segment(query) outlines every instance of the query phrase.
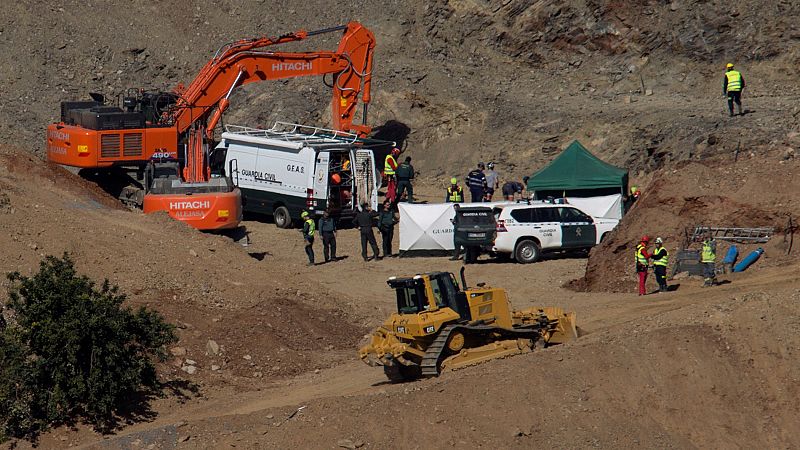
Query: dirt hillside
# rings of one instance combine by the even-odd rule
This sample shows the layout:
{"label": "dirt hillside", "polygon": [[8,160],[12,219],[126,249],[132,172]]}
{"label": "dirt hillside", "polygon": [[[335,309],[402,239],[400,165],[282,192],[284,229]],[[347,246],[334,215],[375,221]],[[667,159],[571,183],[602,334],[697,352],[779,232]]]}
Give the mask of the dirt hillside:
{"label": "dirt hillside", "polygon": [[[151,402],[148,418],[103,436],[80,424],[47,432],[39,443],[42,448],[422,448],[639,447],[656,448],[800,447],[798,398],[800,394],[797,253],[783,241],[789,217],[798,217],[800,108],[796,69],[800,63],[800,5],[797,1],[601,0],[268,1],[224,0],[93,2],[27,0],[5,4],[0,25],[0,272],[33,272],[44,255],[71,252],[80,272],[119,284],[132,305],[150,305],[178,325],[180,339],[159,371],[163,381],[175,390]],[[375,32],[378,41],[369,123],[382,132],[407,130],[397,136],[414,160],[420,201],[440,201],[444,183],[480,161],[495,160],[502,179],[520,178],[542,167],[575,138],[605,161],[627,168],[645,193],[614,233],[585,259],[563,254],[529,266],[484,259],[468,269],[468,280],[506,288],[514,306],[553,305],[576,311],[585,337],[566,345],[448,373],[438,379],[398,385],[387,385],[381,372],[356,360],[356,344],[396,308],[386,278],[436,270],[459,271],[461,263],[430,257],[361,262],[357,230],[339,231],[340,261],[306,268],[299,233],[251,217],[245,223],[253,243],[245,248],[222,236],[198,233],[161,215],[146,216],[123,208],[95,185],[42,161],[45,125],[58,119],[60,101],[82,99],[93,91],[115,100],[129,88],[164,90],[189,82],[219,46],[236,39],[337,25],[358,19]],[[760,261],[744,274],[724,278],[727,284],[703,290],[695,280],[676,280],[674,293],[635,296],[631,249],[642,234],[664,237],[671,252],[677,249],[685,228],[699,224],[715,226],[774,226],[777,232]],[[327,123],[329,94],[321,79],[308,78],[250,85],[234,92],[224,123],[265,126],[280,119],[318,125]],[[745,115],[729,118],[721,89],[724,64],[733,61],[746,77]],[[328,35],[291,46],[288,50],[335,49],[338,36]],[[31,448],[30,442],[8,442],[4,445]]]}
{"label": "dirt hillside", "polygon": [[[729,158],[679,164],[672,170],[658,171],[639,200],[605,241],[591,251],[585,277],[576,284],[580,288],[594,291],[635,292],[634,250],[642,236],[662,237],[669,252],[674,259],[678,250],[685,245],[686,230],[698,226],[721,227],[773,227],[775,231],[773,238],[766,244],[737,244],[741,260],[751,251],[762,246],[766,251],[757,264],[763,266],[780,265],[794,260],[798,250],[792,243],[792,231],[789,227],[790,221],[795,227],[800,213],[800,203],[793,193],[800,189],[797,174],[800,169],[800,162],[789,153],[779,157],[763,157],[751,152],[743,155],[735,162]],[[724,256],[729,244],[720,241],[718,250],[719,260]],[[695,243],[693,249],[700,248]]]}
{"label": "dirt hillside", "polygon": [[[0,246],[3,254],[0,272],[32,273],[43,256],[70,253],[80,271],[97,280],[108,279],[122,288],[133,305],[146,305],[158,309],[173,323],[178,323],[181,342],[171,351],[174,357],[165,373],[170,377],[179,374],[187,359],[206,369],[199,374],[200,380],[211,376],[211,365],[220,366],[216,376],[228,377],[231,382],[264,376],[284,376],[330,365],[341,359],[343,349],[347,355],[365,330],[356,323],[358,315],[340,310],[320,286],[309,292],[297,289],[302,284],[291,270],[283,274],[283,284],[267,275],[265,269],[240,246],[225,237],[202,234],[161,215],[148,216],[119,207],[119,203],[89,183],[59,167],[44,164],[31,154],[0,148]],[[218,343],[218,352],[208,352],[208,340]],[[5,299],[7,293],[3,287],[0,298]]]}
{"label": "dirt hillside", "polygon": [[[483,160],[498,160],[503,174],[521,177],[544,165],[556,151],[577,137],[609,162],[646,171],[670,162],[730,152],[738,146],[759,151],[781,151],[786,132],[796,126],[798,89],[793,72],[800,59],[800,28],[791,18],[800,14],[796,2],[751,0],[740,3],[685,1],[664,2],[572,0],[566,2],[542,1],[323,2],[203,1],[182,2],[64,3],[43,0],[13,3],[0,20],[0,35],[6,43],[0,71],[0,140],[30,143],[31,150],[42,151],[44,126],[58,117],[60,101],[86,98],[88,92],[102,92],[113,100],[130,88],[170,90],[180,82],[188,83],[219,46],[238,38],[324,28],[356,19],[375,31],[378,43],[374,73],[375,97],[370,123],[378,127],[393,119],[410,128],[406,149],[417,159],[422,175],[442,180]],[[268,126],[277,119],[310,123],[327,122],[328,91],[318,78],[249,85],[235,94],[225,123]],[[750,111],[747,120],[728,121],[721,93],[722,69],[728,60],[738,63],[746,78],[745,107]],[[338,37],[327,35],[293,46],[290,50],[334,49]],[[86,26],[86,17],[103,17],[105,26]],[[718,143],[700,152],[695,147],[713,136]]]}

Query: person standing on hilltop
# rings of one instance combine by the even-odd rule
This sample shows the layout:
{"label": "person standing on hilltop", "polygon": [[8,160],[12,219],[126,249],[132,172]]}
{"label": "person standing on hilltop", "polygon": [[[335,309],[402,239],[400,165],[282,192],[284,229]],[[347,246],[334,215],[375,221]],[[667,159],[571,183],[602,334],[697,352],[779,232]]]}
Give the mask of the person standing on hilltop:
{"label": "person standing on hilltop", "polygon": [[741,100],[741,94],[745,86],[745,81],[741,73],[735,70],[733,63],[728,63],[726,66],[725,76],[723,80],[723,93],[727,98],[730,117],[734,116],[734,111],[733,104],[736,103],[738,112],[738,115],[743,115]]}
{"label": "person standing on hilltop", "polygon": [[637,246],[635,256],[636,270],[638,277],[638,289],[639,295],[646,295],[646,282],[648,271],[648,260],[651,256],[647,250],[649,243],[649,236],[643,236],[640,243]]}

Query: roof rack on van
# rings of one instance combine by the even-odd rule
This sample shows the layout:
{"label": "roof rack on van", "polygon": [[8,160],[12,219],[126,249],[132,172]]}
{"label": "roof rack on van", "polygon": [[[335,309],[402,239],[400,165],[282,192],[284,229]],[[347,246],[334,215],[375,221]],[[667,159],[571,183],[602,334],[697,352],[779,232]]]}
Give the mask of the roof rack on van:
{"label": "roof rack on van", "polygon": [[366,138],[359,138],[357,134],[342,131],[285,122],[276,121],[270,129],[262,129],[236,125],[226,125],[224,130],[228,133],[256,137],[261,137],[280,140],[288,142],[301,143],[313,147],[327,144],[352,145],[357,143],[365,147],[370,146],[397,145],[393,142]]}
{"label": "roof rack on van", "polygon": [[276,121],[272,127],[268,129],[261,129],[236,125],[226,125],[226,132],[235,134],[262,137],[283,140],[289,142],[303,142],[307,144],[332,143],[342,143],[351,144],[357,141],[358,137],[356,134],[335,130],[278,121]]}

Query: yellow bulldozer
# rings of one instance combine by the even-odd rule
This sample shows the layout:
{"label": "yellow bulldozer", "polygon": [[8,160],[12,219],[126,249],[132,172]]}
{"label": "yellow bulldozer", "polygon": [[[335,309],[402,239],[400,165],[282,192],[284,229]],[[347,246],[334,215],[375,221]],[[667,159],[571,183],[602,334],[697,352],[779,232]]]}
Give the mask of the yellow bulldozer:
{"label": "yellow bulldozer", "polygon": [[442,371],[479,363],[489,359],[530,352],[535,348],[542,348],[578,337],[574,311],[566,314],[561,308],[547,307],[512,311],[505,289],[488,287],[483,282],[472,288],[467,288],[463,267],[460,274],[462,290],[453,274],[448,272],[435,272],[403,278],[393,277],[386,282],[396,292],[397,310],[370,336],[370,342],[359,350],[359,357],[370,366],[382,366],[390,381],[399,382],[438,376]]}

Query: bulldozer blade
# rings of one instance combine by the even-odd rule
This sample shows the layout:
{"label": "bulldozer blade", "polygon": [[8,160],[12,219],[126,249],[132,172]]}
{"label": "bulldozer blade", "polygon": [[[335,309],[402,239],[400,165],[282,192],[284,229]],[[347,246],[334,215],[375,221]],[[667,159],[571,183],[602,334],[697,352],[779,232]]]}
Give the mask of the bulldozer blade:
{"label": "bulldozer blade", "polygon": [[562,308],[554,307],[543,307],[537,309],[543,312],[550,321],[558,320],[555,328],[546,339],[548,344],[559,344],[578,338],[578,332],[576,322],[576,316],[575,312],[564,312]]}

